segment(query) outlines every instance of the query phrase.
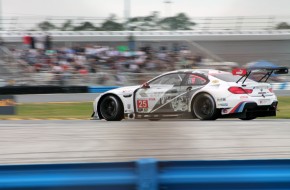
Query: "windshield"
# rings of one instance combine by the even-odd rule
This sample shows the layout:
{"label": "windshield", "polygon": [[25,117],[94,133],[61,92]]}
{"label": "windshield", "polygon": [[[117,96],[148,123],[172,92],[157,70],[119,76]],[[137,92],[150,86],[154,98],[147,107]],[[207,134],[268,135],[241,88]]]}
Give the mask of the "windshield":
{"label": "windshield", "polygon": [[[219,74],[220,73],[216,74],[212,74],[212,76],[217,78],[226,82],[237,82],[242,76],[237,75],[233,75],[229,73],[225,73]],[[254,81],[248,78],[247,79],[245,82],[254,82]],[[241,79],[242,82],[245,78],[242,78],[244,79]]]}
{"label": "windshield", "polygon": [[162,76],[149,82],[150,85],[180,85],[183,80],[183,79],[185,76],[185,75],[183,72],[182,74],[178,73],[173,73],[175,74],[170,74]]}

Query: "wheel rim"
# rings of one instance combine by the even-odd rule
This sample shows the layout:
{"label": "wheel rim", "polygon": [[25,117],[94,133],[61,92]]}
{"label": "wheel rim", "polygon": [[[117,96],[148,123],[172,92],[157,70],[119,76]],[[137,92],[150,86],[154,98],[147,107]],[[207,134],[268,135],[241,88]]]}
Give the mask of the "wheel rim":
{"label": "wheel rim", "polygon": [[211,116],[213,112],[213,105],[212,101],[208,98],[206,97],[202,97],[204,98],[200,98],[197,102],[195,111],[197,115],[203,118],[207,116]]}
{"label": "wheel rim", "polygon": [[104,100],[104,101],[101,106],[101,112],[103,116],[103,117],[108,118],[114,117],[116,114],[117,109],[117,105],[115,101],[112,99],[111,98]]}
{"label": "wheel rim", "polygon": [[201,106],[201,110],[202,114],[207,115],[209,115],[211,113],[212,109],[211,110],[212,105],[209,99],[205,99],[202,103]]}

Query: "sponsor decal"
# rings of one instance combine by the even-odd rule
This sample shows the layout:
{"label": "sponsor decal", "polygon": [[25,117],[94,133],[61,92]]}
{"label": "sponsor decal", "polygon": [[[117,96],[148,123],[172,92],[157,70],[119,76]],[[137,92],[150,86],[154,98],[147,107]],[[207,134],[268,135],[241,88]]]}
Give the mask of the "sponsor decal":
{"label": "sponsor decal", "polygon": [[211,81],[211,83],[215,84],[219,83],[219,80],[215,80]]}
{"label": "sponsor decal", "polygon": [[266,92],[260,92],[257,94],[266,94]]}
{"label": "sponsor decal", "polygon": [[157,97],[161,95],[163,95],[164,92],[155,92],[151,94],[154,96],[152,97]]}
{"label": "sponsor decal", "polygon": [[259,99],[259,104],[270,104],[271,100],[270,102],[270,99],[261,99],[260,101]]}
{"label": "sponsor decal", "polygon": [[220,106],[228,106],[228,103],[219,103],[221,104],[217,104]]}
{"label": "sponsor decal", "polygon": [[126,89],[122,91],[123,93],[130,92],[133,90]]}
{"label": "sponsor decal", "polygon": [[217,101],[226,101],[226,98],[217,98]]}
{"label": "sponsor decal", "polygon": [[149,101],[155,101],[157,99],[153,98],[149,98]]}
{"label": "sponsor decal", "polygon": [[148,100],[137,100],[137,108],[148,108]]}
{"label": "sponsor decal", "polygon": [[247,70],[246,69],[242,69],[238,68],[237,69],[233,69],[232,72],[233,75],[241,75],[242,76],[247,74]]}
{"label": "sponsor decal", "polygon": [[143,108],[138,108],[138,112],[142,112],[143,110]]}
{"label": "sponsor decal", "polygon": [[247,99],[249,97],[247,96],[240,96],[240,99]]}

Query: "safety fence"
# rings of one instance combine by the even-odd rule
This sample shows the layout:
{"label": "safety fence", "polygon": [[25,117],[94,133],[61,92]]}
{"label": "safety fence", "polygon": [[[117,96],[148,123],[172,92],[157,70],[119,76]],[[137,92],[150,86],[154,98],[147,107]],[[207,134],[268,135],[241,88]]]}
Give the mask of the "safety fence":
{"label": "safety fence", "polygon": [[[110,36],[111,37],[125,37],[121,39],[128,41],[127,37],[130,36],[139,37],[154,36],[159,38],[165,36],[169,37],[184,36],[193,36],[222,35],[280,35],[290,35],[290,29],[278,30],[274,30],[276,29],[270,30],[261,29],[257,30],[244,30],[240,31],[236,30],[211,30],[207,31],[199,30],[188,30],[166,31],[162,30],[160,31],[47,31],[51,36],[55,37],[54,42],[61,37],[102,37],[102,38]],[[17,42],[21,42],[23,36],[27,35],[27,31],[0,31],[0,33],[2,38],[13,37],[17,38]],[[38,31],[30,31],[29,33],[34,36],[42,35],[42,33]],[[173,40],[175,39],[170,39]]]}
{"label": "safety fence", "polygon": [[[193,21],[196,25],[190,28],[192,29],[206,31],[209,30],[242,30],[269,29],[274,29],[282,23],[289,23],[290,16],[270,16],[264,15],[262,16],[249,16],[207,17],[197,17],[189,18],[192,23]],[[73,30],[74,27],[83,25],[86,21],[90,23],[94,26],[99,27],[109,18],[99,17],[71,17],[49,16],[15,16],[11,17],[2,17],[1,20],[2,30],[9,31],[13,31],[17,30],[24,31],[29,31],[42,30],[39,26],[41,23],[48,26],[49,29],[54,30],[62,30],[65,23],[70,23],[70,27],[63,30],[67,30]],[[152,20],[152,27],[145,27],[141,24],[143,23],[147,24],[146,17],[138,17],[138,20],[135,22],[130,22],[126,24],[130,27],[138,28],[135,26],[140,26],[139,30],[149,29],[150,30],[155,30],[159,28],[154,24],[158,24],[158,22],[154,23]],[[125,18],[115,18],[115,22],[125,25]]]}
{"label": "safety fence", "polygon": [[[186,41],[203,41],[201,40],[210,41],[215,41],[242,40],[289,40],[290,29],[280,30],[263,29],[259,30],[241,30],[243,31],[235,30],[198,30],[176,31],[100,31],[48,31],[53,38],[54,44],[61,43],[71,46],[72,44],[79,45],[79,43],[94,43],[109,42],[113,43],[120,42],[128,42],[128,36],[134,36],[135,40],[141,42],[151,41],[156,42],[164,42],[173,41],[177,42]],[[27,34],[27,32],[21,31],[0,31],[0,34],[5,43],[18,43],[18,45],[22,43],[22,37]],[[42,32],[37,31],[28,32],[33,36],[37,37],[43,35]],[[77,41],[77,44],[73,43]]]}
{"label": "safety fence", "polygon": [[104,190],[155,190],[159,189],[174,190],[204,190],[227,190],[231,189],[240,190],[269,190],[290,189],[290,160],[253,160],[211,161],[159,161],[149,158],[139,160],[134,162],[100,163],[47,164],[41,165],[4,165],[0,166],[0,189],[6,190],[17,189],[27,189],[31,190],[38,189],[63,190],[74,189],[72,190],[84,189],[89,190],[93,189]]}

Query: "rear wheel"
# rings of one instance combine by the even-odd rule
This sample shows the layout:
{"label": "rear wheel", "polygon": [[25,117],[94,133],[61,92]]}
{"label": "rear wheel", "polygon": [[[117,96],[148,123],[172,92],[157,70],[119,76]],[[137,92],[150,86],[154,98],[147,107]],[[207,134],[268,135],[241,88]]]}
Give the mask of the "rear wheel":
{"label": "rear wheel", "polygon": [[105,97],[101,100],[100,107],[100,113],[105,120],[110,121],[119,121],[123,119],[124,115],[124,109],[122,103],[117,97],[110,95],[109,95]]}
{"label": "rear wheel", "polygon": [[162,119],[156,119],[158,118],[154,119],[147,119],[150,121],[158,121]]}
{"label": "rear wheel", "polygon": [[238,118],[241,120],[252,120],[256,118],[256,116],[252,114],[247,114],[246,117],[242,118]]}
{"label": "rear wheel", "polygon": [[199,94],[194,100],[193,105],[193,109],[194,114],[198,119],[203,120],[213,120],[217,119],[218,115],[218,110],[216,109],[216,105],[214,100],[212,96],[208,94],[204,93],[203,94]]}
{"label": "rear wheel", "polygon": [[252,120],[256,118],[257,117],[250,118],[246,117],[248,118],[238,118],[241,120]]}

